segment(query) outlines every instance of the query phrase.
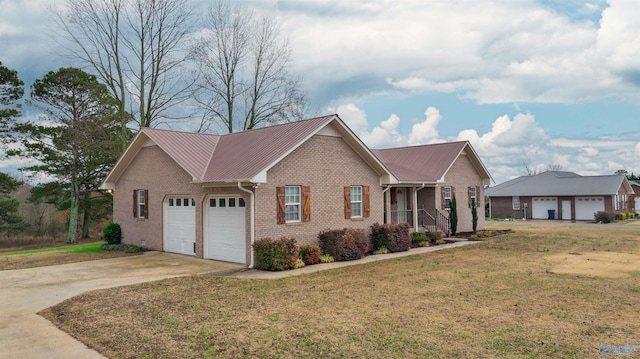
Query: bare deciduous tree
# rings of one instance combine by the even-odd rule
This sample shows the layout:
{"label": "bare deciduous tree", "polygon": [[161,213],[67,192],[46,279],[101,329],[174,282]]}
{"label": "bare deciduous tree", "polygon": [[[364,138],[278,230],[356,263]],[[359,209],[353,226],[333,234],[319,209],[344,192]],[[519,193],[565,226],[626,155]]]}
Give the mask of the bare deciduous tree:
{"label": "bare deciduous tree", "polygon": [[287,41],[280,38],[279,28],[272,18],[264,17],[257,17],[251,12],[238,6],[232,7],[226,1],[217,1],[210,9],[202,36],[192,46],[192,53],[198,68],[197,81],[193,97],[204,112],[201,130],[205,130],[213,123],[220,125],[229,133],[239,130],[248,130],[262,125],[283,122],[301,118],[307,110],[306,94],[301,91],[299,81],[288,72],[291,61],[291,52]]}
{"label": "bare deciduous tree", "polygon": [[522,162],[527,176],[534,176],[547,171],[562,171],[563,167],[561,165],[557,164],[551,164],[547,165],[545,170],[542,166],[531,166],[530,161],[529,159],[524,159]]}
{"label": "bare deciduous tree", "polygon": [[186,77],[181,67],[186,58],[186,49],[182,47],[189,32],[191,14],[183,0],[66,0],[66,11],[57,13],[58,23],[69,41],[64,47],[67,55],[96,74],[101,81],[107,85],[111,94],[118,102],[122,142],[125,147],[128,130],[127,125],[132,121],[139,127],[152,127],[162,118],[172,118],[168,113],[171,108],[188,97],[186,90],[189,85],[182,80]]}

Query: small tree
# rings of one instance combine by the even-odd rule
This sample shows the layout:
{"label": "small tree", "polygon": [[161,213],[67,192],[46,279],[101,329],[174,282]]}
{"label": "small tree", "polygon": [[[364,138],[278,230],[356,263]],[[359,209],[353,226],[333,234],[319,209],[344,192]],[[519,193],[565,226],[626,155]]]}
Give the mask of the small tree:
{"label": "small tree", "polygon": [[452,236],[455,236],[457,233],[458,218],[457,215],[457,203],[455,195],[454,195],[451,202],[451,206],[449,214],[450,219],[451,231]]}
{"label": "small tree", "polygon": [[473,233],[476,233],[477,231],[477,226],[478,218],[476,201],[474,198],[472,201],[471,213],[472,215],[472,221]]}

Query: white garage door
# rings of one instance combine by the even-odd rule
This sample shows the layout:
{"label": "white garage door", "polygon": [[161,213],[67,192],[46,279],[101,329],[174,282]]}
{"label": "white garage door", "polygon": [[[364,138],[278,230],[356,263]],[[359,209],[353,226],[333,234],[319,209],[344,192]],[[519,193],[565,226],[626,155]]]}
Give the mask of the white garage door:
{"label": "white garage door", "polygon": [[245,264],[246,262],[246,227],[245,202],[241,197],[210,197],[206,212],[205,258]]}
{"label": "white garage door", "polygon": [[576,197],[576,206],[575,204],[576,212],[576,220],[594,220],[594,213],[600,211],[604,211],[604,197]]}
{"label": "white garage door", "polygon": [[532,219],[548,219],[549,216],[548,213],[549,210],[554,210],[555,212],[554,218],[558,218],[558,202],[556,197],[533,197],[532,202]]}
{"label": "white garage door", "polygon": [[192,255],[195,255],[195,202],[193,198],[185,197],[170,197],[165,202],[165,216],[164,227],[165,239],[164,237],[165,250],[168,252]]}

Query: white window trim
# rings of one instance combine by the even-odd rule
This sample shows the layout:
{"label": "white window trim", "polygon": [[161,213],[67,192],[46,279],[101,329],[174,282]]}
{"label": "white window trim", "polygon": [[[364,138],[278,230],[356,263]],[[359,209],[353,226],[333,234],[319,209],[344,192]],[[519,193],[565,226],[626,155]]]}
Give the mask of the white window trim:
{"label": "white window trim", "polygon": [[[302,218],[302,207],[301,209],[302,191],[301,186],[285,186],[285,223],[294,223],[301,222]],[[287,200],[290,196],[287,195],[288,189],[292,188],[297,188],[298,202],[288,202]],[[288,219],[288,215],[289,213],[287,209],[291,206],[297,207],[297,219]]]}
{"label": "white window trim", "polygon": [[519,196],[513,196],[512,199],[512,209],[515,210],[519,210],[521,209],[520,198]]}
{"label": "white window trim", "polygon": [[142,219],[146,218],[145,217],[146,199],[144,195],[145,194],[145,190],[141,189],[137,190],[137,194],[138,204],[137,208],[138,210],[138,218]]}
{"label": "white window trim", "polygon": [[[363,206],[362,202],[363,196],[363,187],[361,186],[351,186],[350,189],[350,198],[351,214],[351,218],[362,218],[363,216]],[[359,191],[360,200],[354,200],[354,189],[358,189]],[[356,208],[356,204],[358,206],[360,214],[355,216],[354,212],[354,208]]]}

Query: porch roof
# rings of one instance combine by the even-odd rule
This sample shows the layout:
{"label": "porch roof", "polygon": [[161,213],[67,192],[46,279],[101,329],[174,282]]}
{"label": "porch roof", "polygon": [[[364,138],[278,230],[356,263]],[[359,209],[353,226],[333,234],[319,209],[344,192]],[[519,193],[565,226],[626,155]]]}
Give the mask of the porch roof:
{"label": "porch roof", "polygon": [[400,184],[435,184],[444,182],[444,177],[459,156],[466,153],[486,185],[491,181],[491,176],[478,156],[471,146],[468,141],[453,142],[385,149],[373,150],[374,153],[394,175],[398,180]]}

